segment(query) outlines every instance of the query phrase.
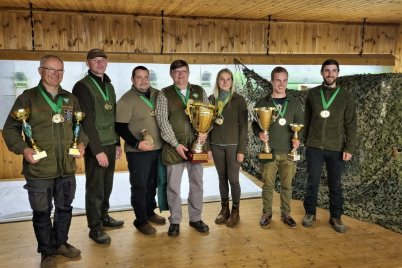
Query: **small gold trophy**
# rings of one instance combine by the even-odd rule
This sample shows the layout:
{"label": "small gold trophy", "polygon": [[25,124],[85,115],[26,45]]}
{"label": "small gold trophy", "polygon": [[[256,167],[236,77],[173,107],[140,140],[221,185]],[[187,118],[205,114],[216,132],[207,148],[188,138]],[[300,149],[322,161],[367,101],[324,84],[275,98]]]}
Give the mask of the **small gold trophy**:
{"label": "small gold trophy", "polygon": [[144,130],[141,130],[141,134],[143,135],[143,141],[147,141],[146,145],[147,144],[149,146],[153,145],[154,143],[154,141],[152,137],[148,132],[146,129],[142,129]]}
{"label": "small gold trophy", "polygon": [[76,111],[73,115],[74,115],[74,119],[76,122],[74,125],[74,137],[73,142],[69,149],[69,154],[72,155],[80,155],[78,144],[78,138],[81,126],[80,123],[84,118],[85,117],[85,113],[80,111]]}
{"label": "small gold trophy", "polygon": [[[298,140],[298,137],[297,132],[301,130],[304,126],[303,124],[298,124],[293,123],[289,125],[291,126],[290,127],[294,132],[293,139]],[[289,154],[288,155],[288,160],[296,161],[300,160],[300,156],[297,152],[297,150],[293,148]]]}
{"label": "small gold trophy", "polygon": [[25,120],[28,120],[30,116],[30,111],[32,111],[28,108],[23,108],[18,110],[11,113],[10,114],[14,119],[18,121],[22,121],[22,127],[25,134],[29,139],[32,148],[36,153],[33,157],[34,160],[38,160],[48,156],[47,155],[46,151],[42,151],[39,147],[35,142],[32,136],[32,129],[31,125]]}
{"label": "small gold trophy", "polygon": [[[268,134],[268,130],[273,122],[275,122],[276,119],[279,114],[275,117],[274,113],[277,109],[274,107],[259,107],[252,110],[251,109],[251,114],[253,118],[258,124],[263,131],[264,134]],[[263,144],[262,154],[261,152],[259,155],[259,162],[269,162],[274,160],[274,150],[270,148],[268,142]]]}
{"label": "small gold trophy", "polygon": [[[215,105],[199,102],[195,102],[190,98],[187,103],[186,113],[189,117],[193,127],[198,132],[197,135],[199,136],[205,133],[208,133],[212,128],[218,113],[218,109]],[[207,163],[207,152],[203,151],[203,144],[199,140],[199,138],[197,138],[192,147],[187,153],[188,160],[192,163]]]}

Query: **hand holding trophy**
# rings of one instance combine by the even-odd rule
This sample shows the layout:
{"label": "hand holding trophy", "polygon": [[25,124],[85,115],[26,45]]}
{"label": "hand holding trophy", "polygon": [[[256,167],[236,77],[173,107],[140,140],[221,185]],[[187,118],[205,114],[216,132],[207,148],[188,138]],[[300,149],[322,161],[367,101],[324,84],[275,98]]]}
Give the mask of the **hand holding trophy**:
{"label": "hand holding trophy", "polygon": [[74,137],[73,142],[69,149],[69,154],[72,155],[80,155],[78,143],[78,138],[81,126],[80,123],[84,118],[85,117],[85,113],[80,111],[76,111],[75,113],[74,111],[74,119],[76,122],[74,126]]}
{"label": "hand holding trophy", "polygon": [[17,121],[22,121],[22,127],[25,134],[29,139],[32,148],[36,153],[33,157],[34,160],[38,160],[48,156],[47,155],[46,151],[42,151],[39,147],[35,142],[32,135],[32,129],[31,125],[27,122],[30,116],[30,109],[28,108],[22,108],[9,114]]}
{"label": "hand holding trophy", "polygon": [[[277,108],[273,107],[259,107],[257,108],[251,109],[249,108],[250,111],[253,119],[255,120],[263,131],[264,134],[268,134],[268,130],[271,125],[276,119],[278,115],[277,116],[273,115]],[[271,149],[267,141],[263,146],[262,153],[259,154],[259,162],[266,162],[273,161],[275,158],[273,149]]]}
{"label": "hand holding trophy", "polygon": [[[293,136],[293,139],[298,140],[298,137],[297,132],[301,130],[304,126],[303,124],[298,124],[292,123],[294,124],[290,124],[291,129],[295,132]],[[297,161],[300,160],[300,156],[297,152],[297,150],[293,148],[291,152],[288,155],[288,159],[293,161]]]}
{"label": "hand holding trophy", "polygon": [[[217,116],[218,111],[218,107],[214,105],[200,102],[195,102],[190,98],[187,103],[186,114],[188,114],[190,121],[197,132],[197,136],[207,133],[212,129],[214,123]],[[197,139],[194,143],[191,149],[187,153],[187,158],[190,162],[195,163],[208,163],[207,157],[208,158],[207,152],[203,151],[203,144],[199,141],[199,137]]]}

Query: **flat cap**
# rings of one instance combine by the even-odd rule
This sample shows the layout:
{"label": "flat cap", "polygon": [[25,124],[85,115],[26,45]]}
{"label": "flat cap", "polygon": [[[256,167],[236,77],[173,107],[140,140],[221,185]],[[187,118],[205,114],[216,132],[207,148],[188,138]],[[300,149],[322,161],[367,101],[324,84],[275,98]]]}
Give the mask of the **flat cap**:
{"label": "flat cap", "polygon": [[103,50],[96,48],[95,49],[91,49],[88,53],[87,56],[87,60],[90,59],[92,59],[96,57],[100,57],[107,58],[107,56]]}

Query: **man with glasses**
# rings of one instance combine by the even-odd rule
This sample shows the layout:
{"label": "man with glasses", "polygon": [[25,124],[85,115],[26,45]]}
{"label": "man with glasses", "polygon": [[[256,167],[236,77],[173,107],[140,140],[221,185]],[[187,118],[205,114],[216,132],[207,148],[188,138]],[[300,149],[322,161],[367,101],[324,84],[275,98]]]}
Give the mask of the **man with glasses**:
{"label": "man with glasses", "polygon": [[85,197],[87,222],[90,230],[89,237],[97,243],[102,244],[110,243],[111,239],[109,235],[105,233],[103,227],[121,227],[125,221],[113,219],[108,212],[110,207],[109,200],[112,190],[115,165],[116,159],[120,158],[122,153],[119,137],[115,131],[115,117],[116,97],[114,89],[110,79],[105,73],[107,65],[107,57],[103,50],[97,49],[93,49],[88,52],[86,63],[89,69],[88,75],[76,83],[73,89],[73,94],[77,96],[81,106],[86,114],[86,118],[83,122],[83,127],[89,138],[89,145],[86,150],[85,161],[86,183],[86,193]]}
{"label": "man with glasses", "polygon": [[[82,130],[78,135],[79,155],[69,155],[69,148],[74,139],[73,126],[73,113],[81,110],[77,98],[69,92],[61,88],[60,84],[63,78],[64,70],[64,63],[59,57],[52,55],[47,55],[41,58],[38,70],[41,79],[36,87],[27,90],[17,98],[3,128],[3,137],[10,151],[23,155],[23,168],[22,173],[26,180],[25,188],[28,192],[29,200],[33,215],[32,219],[34,230],[38,245],[37,250],[41,255],[41,268],[56,267],[55,260],[56,254],[71,258],[78,257],[82,251],[67,243],[72,216],[72,203],[75,195],[76,185],[75,173],[76,169],[75,158],[81,158],[85,151],[85,145],[89,140]],[[24,124],[25,140],[21,134],[23,127],[14,112],[23,108],[29,115],[28,122],[31,128]],[[43,150],[40,154],[31,148],[32,143],[29,139],[33,137],[37,146]],[[55,207],[53,225],[51,219],[52,199]]]}
{"label": "man with glasses", "polygon": [[[167,197],[169,209],[171,214],[169,218],[170,224],[168,235],[174,237],[179,235],[180,223],[182,219],[182,206],[180,192],[181,182],[184,169],[186,166],[188,171],[190,190],[188,197],[188,211],[190,220],[189,224],[201,233],[209,231],[209,227],[201,219],[203,204],[203,163],[192,163],[187,161],[186,153],[196,138],[196,132],[190,122],[188,116],[184,111],[189,99],[200,102],[209,103],[207,96],[203,88],[199,86],[190,84],[188,80],[190,72],[187,62],[180,60],[175,60],[170,66],[170,75],[174,81],[173,85],[162,89],[157,99],[156,112],[156,116],[162,137],[165,141],[162,151],[162,162],[166,165],[167,175]],[[207,133],[199,137],[201,142],[206,142]]]}

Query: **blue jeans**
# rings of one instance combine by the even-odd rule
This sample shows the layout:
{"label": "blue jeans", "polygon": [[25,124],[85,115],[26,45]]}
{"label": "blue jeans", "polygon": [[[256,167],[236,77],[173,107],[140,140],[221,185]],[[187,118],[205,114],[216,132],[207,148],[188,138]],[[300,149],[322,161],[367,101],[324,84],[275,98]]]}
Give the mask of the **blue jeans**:
{"label": "blue jeans", "polygon": [[306,186],[306,191],[303,204],[307,215],[316,215],[316,210],[318,195],[318,190],[321,178],[324,163],[325,161],[328,178],[328,182],[330,205],[330,216],[336,218],[341,218],[343,211],[343,205],[344,201],[343,196],[343,191],[341,183],[341,177],[345,166],[345,162],[342,158],[343,152],[324,150],[311,147],[307,147],[306,152],[306,156],[308,175]]}

